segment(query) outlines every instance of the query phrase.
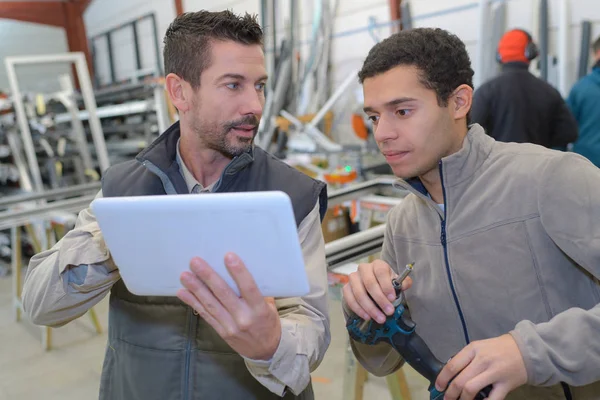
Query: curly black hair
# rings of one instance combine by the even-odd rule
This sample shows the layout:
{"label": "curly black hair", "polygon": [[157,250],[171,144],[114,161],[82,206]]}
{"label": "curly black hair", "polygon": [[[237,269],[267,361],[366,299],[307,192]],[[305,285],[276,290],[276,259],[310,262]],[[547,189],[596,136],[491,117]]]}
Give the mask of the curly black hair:
{"label": "curly black hair", "polygon": [[163,53],[165,74],[174,73],[191,84],[194,89],[200,85],[200,75],[210,64],[210,45],[213,40],[227,41],[228,40],[247,45],[263,45],[263,32],[257,20],[257,16],[246,13],[242,16],[235,14],[229,10],[217,12],[203,11],[185,13],[175,18],[168,28],[163,41],[164,45]]}
{"label": "curly black hair", "polygon": [[472,78],[474,73],[469,57],[464,44],[457,36],[439,28],[416,28],[394,34],[377,44],[370,50],[358,75],[361,84],[368,78],[384,73],[395,67],[402,65],[415,66],[421,73],[420,81],[426,88],[436,91],[439,106],[447,106],[449,97],[458,86],[466,84],[473,88]]}

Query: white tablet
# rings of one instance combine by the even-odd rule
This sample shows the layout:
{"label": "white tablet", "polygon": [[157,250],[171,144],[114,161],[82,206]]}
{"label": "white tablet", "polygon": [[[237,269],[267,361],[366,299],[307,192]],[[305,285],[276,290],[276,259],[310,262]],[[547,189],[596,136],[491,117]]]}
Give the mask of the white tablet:
{"label": "white tablet", "polygon": [[290,197],[282,191],[257,192],[98,198],[92,202],[91,207],[97,219],[106,244],[129,291],[137,295],[154,296],[174,296],[181,287],[180,278],[181,273],[189,270],[190,260],[196,256],[203,258],[231,287],[239,296],[239,290],[224,266],[224,257],[227,252],[233,252],[239,255],[254,278],[263,296],[282,297],[302,296],[310,292]]}

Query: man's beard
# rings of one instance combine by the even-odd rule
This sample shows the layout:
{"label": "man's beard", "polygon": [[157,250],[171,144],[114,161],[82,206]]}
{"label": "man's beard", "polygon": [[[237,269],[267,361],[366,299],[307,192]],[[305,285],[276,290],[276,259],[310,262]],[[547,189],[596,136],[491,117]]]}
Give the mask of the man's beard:
{"label": "man's beard", "polygon": [[[224,123],[220,128],[212,129],[208,129],[199,121],[195,125],[195,130],[199,135],[201,140],[205,143],[207,147],[220,153],[229,158],[233,158],[249,151],[252,147],[254,139],[257,133],[259,122],[259,118],[253,114],[239,119]],[[232,129],[244,125],[249,125],[254,126],[252,138],[238,137],[239,136],[232,137]],[[232,140],[227,139],[232,138]]]}

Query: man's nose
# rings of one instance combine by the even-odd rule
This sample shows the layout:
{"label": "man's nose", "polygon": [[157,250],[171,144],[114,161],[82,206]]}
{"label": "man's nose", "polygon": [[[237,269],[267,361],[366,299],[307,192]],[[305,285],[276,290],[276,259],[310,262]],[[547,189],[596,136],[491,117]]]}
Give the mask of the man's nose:
{"label": "man's nose", "polygon": [[393,123],[390,119],[384,116],[380,116],[379,120],[376,126],[374,126],[374,136],[375,140],[379,143],[387,141],[392,139],[396,139],[398,136],[396,128]]}
{"label": "man's nose", "polygon": [[242,114],[245,115],[251,114],[256,115],[259,119],[262,115],[264,104],[264,94],[261,92],[253,88],[252,90],[248,90],[248,93],[245,94],[244,102],[242,108]]}

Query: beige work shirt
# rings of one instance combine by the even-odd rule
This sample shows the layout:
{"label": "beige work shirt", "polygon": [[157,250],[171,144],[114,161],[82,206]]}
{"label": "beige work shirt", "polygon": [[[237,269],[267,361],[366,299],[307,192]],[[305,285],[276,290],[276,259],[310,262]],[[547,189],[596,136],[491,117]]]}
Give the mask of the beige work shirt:
{"label": "beige work shirt", "polygon": [[[22,297],[24,310],[36,324],[57,327],[65,324],[81,316],[100,301],[120,278],[118,269],[114,264],[104,242],[97,221],[89,207],[79,213],[75,227],[60,241],[50,249],[34,256],[30,261]],[[310,286],[310,293],[303,297],[277,299],[276,304],[281,316],[282,333],[279,346],[270,362],[244,359],[248,370],[257,380],[271,391],[281,396],[287,388],[297,395],[310,383],[310,373],[319,365],[330,342],[330,335],[327,299],[327,281],[324,242],[320,223],[319,202],[299,225],[298,232]],[[177,150],[177,161],[190,193],[209,193],[214,185],[204,188],[195,179],[180,157],[178,143]],[[97,197],[102,197],[101,190]]]}

